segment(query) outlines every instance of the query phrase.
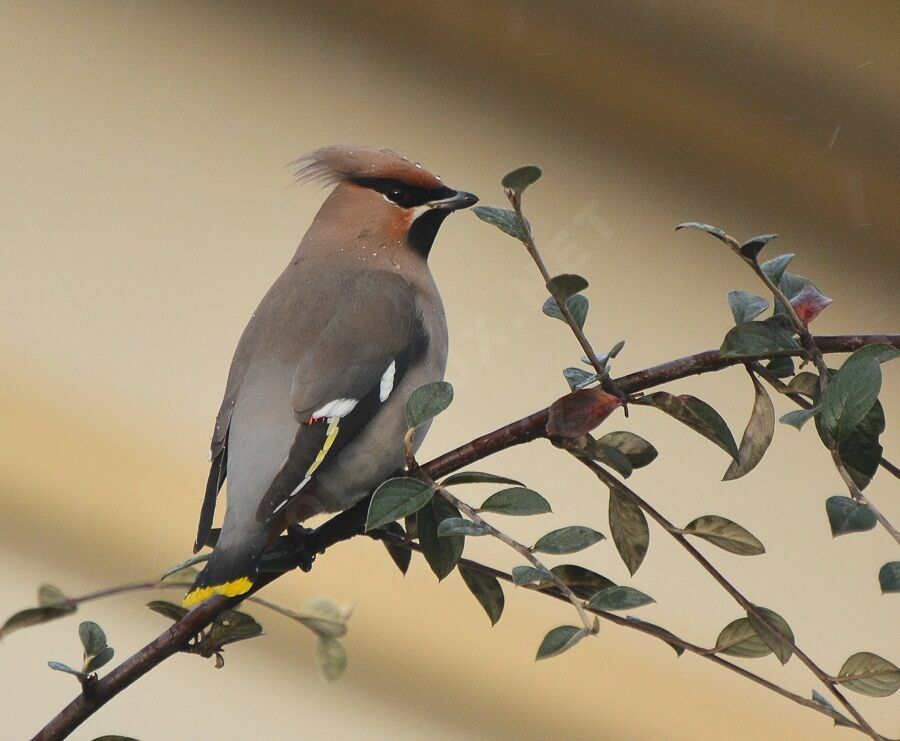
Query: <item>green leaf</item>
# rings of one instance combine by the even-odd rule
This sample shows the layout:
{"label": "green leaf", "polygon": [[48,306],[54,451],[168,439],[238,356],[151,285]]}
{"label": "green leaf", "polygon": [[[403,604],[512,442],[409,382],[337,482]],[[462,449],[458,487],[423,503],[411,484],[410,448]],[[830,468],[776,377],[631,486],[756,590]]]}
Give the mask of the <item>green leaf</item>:
{"label": "green leaf", "polygon": [[[388,553],[395,564],[404,576],[407,572],[411,561],[411,551],[407,548],[402,547],[387,541],[382,541]],[[402,527],[396,522],[392,522],[382,526],[382,529],[396,536],[405,538],[406,534]]]}
{"label": "green leaf", "polygon": [[[792,648],[787,644],[772,630],[753,615],[748,613],[748,618],[759,636],[772,651],[782,664],[786,664],[792,654]],[[773,611],[766,608],[757,606],[756,609],[764,615],[768,622],[793,643],[794,635],[788,623],[779,615]]]}
{"label": "green leaf", "polygon": [[[566,585],[579,599],[590,599],[594,594],[610,587],[616,586],[614,582],[603,576],[581,566],[570,564],[563,564],[551,568],[552,574]],[[554,585],[549,579],[546,585],[541,584],[541,588]]]}
{"label": "green leaf", "polygon": [[57,607],[61,606],[68,601],[68,597],[56,586],[48,584],[42,584],[38,590],[38,605],[41,607]]}
{"label": "green leaf", "polygon": [[570,649],[590,632],[584,627],[567,626],[560,626],[549,631],[544,638],[536,654],[536,660],[540,660],[552,657],[560,654]]}
{"label": "green leaf", "polygon": [[710,440],[726,452],[735,460],[739,459],[738,447],[727,425],[720,415],[709,405],[698,398],[688,395],[675,396],[667,392],[659,391],[637,399],[632,403],[654,407],[668,414]]}
{"label": "green leaf", "polygon": [[748,556],[765,554],[765,548],[761,542],[742,526],[726,518],[714,515],[707,515],[698,518],[687,524],[682,532],[699,537],[729,552],[739,555]]}
{"label": "green leaf", "polygon": [[883,594],[900,592],[900,561],[893,561],[883,565],[879,571],[879,583]]}
{"label": "green leaf", "polygon": [[785,414],[779,418],[780,422],[796,428],[797,430],[801,430],[804,424],[818,414],[820,407],[817,405],[809,409],[800,409]]}
{"label": "green leaf", "polygon": [[852,355],[833,378],[822,396],[820,404],[821,410],[820,416],[823,429],[838,442],[845,440],[868,414],[877,400],[882,385],[882,374],[878,362],[868,357],[857,363]]}
{"label": "green leaf", "polygon": [[504,188],[520,195],[529,186],[538,180],[542,176],[542,171],[536,166],[530,165],[517,168],[506,175],[501,182]]}
{"label": "green leaf", "polygon": [[585,450],[593,459],[610,467],[618,473],[624,478],[628,478],[633,473],[633,467],[630,458],[615,447],[609,446],[585,436],[589,438],[589,442]]}
{"label": "green leaf", "polygon": [[340,640],[330,637],[323,637],[318,640],[315,651],[316,664],[323,677],[329,682],[333,682],[339,679],[346,670],[348,659],[346,651]]}
{"label": "green leaf", "polygon": [[760,267],[767,276],[776,286],[780,286],[782,278],[789,263],[794,259],[795,255],[791,253],[778,256],[766,262],[762,263]]}
{"label": "green leaf", "polygon": [[868,531],[876,527],[877,518],[867,505],[860,504],[851,498],[843,496],[831,496],[826,501],[826,512],[833,537],[851,533]]}
{"label": "green leaf", "polygon": [[464,471],[452,474],[444,479],[440,483],[441,487],[446,487],[454,485],[484,483],[499,484],[507,484],[515,486],[524,486],[521,482],[513,479],[488,473],[472,471]]}
{"label": "green leaf", "polygon": [[738,461],[732,462],[724,475],[723,480],[727,481],[736,479],[745,475],[755,468],[762,459],[774,436],[775,426],[775,409],[770,397],[755,374],[749,373],[754,387],[754,403],[751,415],[742,437],[739,449]]}
{"label": "green leaf", "polygon": [[66,673],[68,673],[80,678],[84,677],[83,673],[65,664],[54,661],[48,661],[48,666],[52,669]]}
{"label": "green leaf", "polygon": [[655,602],[655,600],[639,590],[626,586],[614,586],[603,590],[593,596],[589,603],[589,608],[611,611],[634,609]]}
{"label": "green leaf", "polygon": [[[589,302],[588,298],[581,294],[576,294],[566,299],[565,304],[568,308],[578,326],[583,329],[589,309]],[[567,323],[567,321],[560,310],[555,298],[549,297],[545,302],[542,308],[543,313],[548,316]]]}
{"label": "green leaf", "polygon": [[219,614],[214,620],[207,633],[202,640],[200,646],[205,655],[210,655],[227,644],[249,639],[262,635],[264,631],[251,615],[235,610],[226,610]]}
{"label": "green leaf", "polygon": [[431,500],[435,491],[428,485],[416,479],[405,477],[396,477],[388,480],[380,485],[373,494],[369,507],[366,524],[366,531],[372,530],[416,512]]}
{"label": "green leaf", "polygon": [[160,581],[166,580],[167,578],[196,564],[205,562],[209,560],[211,556],[211,553],[207,552],[195,556],[175,565],[164,572],[160,577]]}
{"label": "green leaf", "polygon": [[778,237],[776,234],[765,234],[753,238],[744,243],[740,247],[740,251],[742,255],[751,259],[756,259],[759,254],[767,243]]}
{"label": "green leaf", "polygon": [[804,371],[797,374],[789,383],[785,393],[795,393],[804,395],[813,400],[817,400],[819,393],[819,376],[814,373]]}
{"label": "green leaf", "polygon": [[513,487],[499,491],[487,498],[481,506],[480,511],[491,512],[501,514],[522,516],[543,514],[551,512],[551,507],[548,501],[538,493],[525,487]]}
{"label": "green leaf", "polygon": [[734,319],[736,325],[739,325],[750,322],[769,307],[769,301],[763,297],[741,290],[728,291],[727,297]]}
{"label": "green leaf", "polygon": [[496,227],[506,234],[524,242],[527,238],[527,234],[524,226],[515,211],[495,207],[483,206],[476,206],[472,210],[475,215],[483,221]]}
{"label": "green leaf", "polygon": [[570,297],[585,290],[589,285],[588,281],[582,276],[575,274],[561,274],[550,279],[546,286],[551,295],[561,301],[565,301]]}
{"label": "green leaf", "polygon": [[678,225],[675,229],[677,231],[683,229],[693,229],[703,231],[710,234],[730,246],[733,240],[721,229],[717,227],[697,222],[687,222]]}
{"label": "green leaf", "polygon": [[862,362],[872,360],[880,364],[893,360],[900,357],[900,350],[890,345],[882,343],[867,345],[854,352],[851,358],[855,358],[855,362]]}
{"label": "green leaf", "polygon": [[539,538],[531,550],[554,555],[568,554],[580,551],[604,539],[604,535],[586,526],[569,526],[554,530]]}
{"label": "green leaf", "polygon": [[597,375],[583,370],[579,368],[571,367],[563,369],[563,374],[572,392],[581,388],[598,379]]}
{"label": "green leaf", "polygon": [[448,518],[459,518],[461,513],[441,496],[433,498],[417,512],[417,526],[420,545],[427,562],[439,580],[443,580],[456,566],[464,550],[465,537],[458,535],[444,537],[437,536],[439,523]]}
{"label": "green leaf", "polygon": [[83,666],[83,673],[90,674],[97,671],[111,661],[114,656],[114,648],[107,646],[97,654],[86,659]]}
{"label": "green leaf", "polygon": [[628,569],[630,574],[634,575],[642,563],[649,547],[649,529],[645,515],[641,510],[631,499],[611,487],[609,491],[610,496],[608,514],[611,534],[619,554]]}
{"label": "green leaf", "polygon": [[327,638],[340,638],[347,634],[347,620],[349,616],[349,608],[342,608],[330,598],[326,596],[316,596],[307,601],[302,612],[295,619],[320,637]]}
{"label": "green leaf", "polygon": [[69,607],[55,606],[49,606],[26,609],[15,613],[7,619],[0,629],[0,639],[17,630],[51,621],[73,613],[78,609],[74,605]]}
{"label": "green leaf", "polygon": [[188,609],[176,604],[167,601],[155,600],[148,603],[146,606],[153,611],[176,622],[184,617],[189,611]]}
{"label": "green leaf", "polygon": [[499,621],[504,608],[505,600],[502,588],[498,580],[494,577],[476,570],[460,563],[458,570],[465,584],[484,609],[493,626]]}
{"label": "green leaf", "polygon": [[435,417],[448,408],[453,399],[453,388],[451,384],[445,381],[437,381],[423,386],[417,389],[411,394],[406,406],[406,414],[407,426],[411,429],[419,426]]}
{"label": "green leaf", "polygon": [[879,437],[885,428],[885,420],[883,408],[880,402],[876,401],[871,410],[853,432],[844,440],[840,443],[838,449],[839,455],[852,479],[861,491],[865,489],[871,481],[878,469],[883,452],[883,448],[879,442]]}
{"label": "green leaf", "polygon": [[744,658],[760,658],[773,652],[759,635],[749,618],[744,617],[735,620],[728,624],[720,633],[717,639],[715,649],[717,653],[723,653],[727,655]]}
{"label": "green leaf", "polygon": [[437,533],[438,537],[444,537],[456,535],[467,536],[481,536],[489,533],[488,527],[483,523],[472,521],[462,517],[452,517],[443,520],[438,526]]}
{"label": "green leaf", "polygon": [[786,356],[782,356],[773,358],[766,363],[765,368],[778,378],[788,378],[794,375],[795,371],[795,366],[793,358]]}
{"label": "green leaf", "polygon": [[544,570],[529,566],[515,566],[511,572],[513,583],[519,586],[547,581],[552,585],[552,581]]}
{"label": "green leaf", "polygon": [[840,671],[837,681],[849,690],[872,697],[886,697],[900,689],[900,669],[892,663],[873,653],[867,652],[861,652],[853,655],[847,659]]}
{"label": "green leaf", "polygon": [[658,452],[653,445],[643,438],[633,433],[626,431],[617,431],[606,434],[598,440],[599,443],[616,449],[627,456],[633,468],[637,469],[647,466],[658,456]]}
{"label": "green leaf", "polygon": [[83,621],[79,627],[79,636],[84,649],[85,658],[87,658],[99,655],[107,646],[107,639],[105,634],[101,627],[96,623],[91,621]]}
{"label": "green leaf", "polygon": [[767,321],[753,321],[737,325],[728,331],[720,348],[720,353],[727,357],[757,357],[777,353],[794,351],[800,349],[800,345],[791,332],[775,323]]}

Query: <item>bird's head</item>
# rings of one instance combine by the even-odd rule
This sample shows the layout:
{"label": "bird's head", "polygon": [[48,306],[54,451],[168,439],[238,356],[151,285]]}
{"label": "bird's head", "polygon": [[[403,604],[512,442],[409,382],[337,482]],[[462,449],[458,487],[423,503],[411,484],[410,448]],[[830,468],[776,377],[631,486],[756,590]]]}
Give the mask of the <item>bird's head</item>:
{"label": "bird's head", "polygon": [[354,237],[365,236],[383,243],[402,242],[427,258],[441,223],[453,211],[473,206],[479,200],[473,194],[451,188],[421,166],[389,150],[347,146],[333,146],[317,150],[297,160],[297,180],[303,182],[314,182],[337,186],[320,213],[335,228],[354,233]]}

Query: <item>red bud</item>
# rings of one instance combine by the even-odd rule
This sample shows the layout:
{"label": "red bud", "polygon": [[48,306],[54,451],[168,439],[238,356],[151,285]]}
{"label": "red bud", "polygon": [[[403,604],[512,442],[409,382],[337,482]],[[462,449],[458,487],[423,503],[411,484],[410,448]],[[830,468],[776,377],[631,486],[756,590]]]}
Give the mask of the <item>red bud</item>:
{"label": "red bud", "polygon": [[823,310],[833,302],[833,300],[824,295],[813,286],[808,283],[790,302],[801,321],[806,325],[813,321]]}

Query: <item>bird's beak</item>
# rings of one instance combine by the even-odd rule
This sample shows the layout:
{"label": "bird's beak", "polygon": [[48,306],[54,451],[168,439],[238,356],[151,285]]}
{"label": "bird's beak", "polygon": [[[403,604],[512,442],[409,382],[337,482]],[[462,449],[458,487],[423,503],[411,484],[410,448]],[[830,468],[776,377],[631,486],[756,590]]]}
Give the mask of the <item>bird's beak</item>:
{"label": "bird's beak", "polygon": [[472,206],[478,202],[478,197],[470,193],[462,191],[458,191],[452,196],[446,198],[429,202],[427,206],[431,208],[440,209],[450,211],[467,208]]}

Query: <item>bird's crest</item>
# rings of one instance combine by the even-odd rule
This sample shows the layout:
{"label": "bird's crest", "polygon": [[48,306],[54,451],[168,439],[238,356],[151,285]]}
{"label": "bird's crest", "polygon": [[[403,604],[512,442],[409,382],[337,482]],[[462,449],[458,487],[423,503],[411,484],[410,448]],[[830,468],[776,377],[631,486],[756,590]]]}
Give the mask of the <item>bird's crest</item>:
{"label": "bird's crest", "polygon": [[440,178],[427,171],[420,165],[390,150],[365,147],[340,145],[322,148],[305,155],[292,163],[296,168],[295,172],[298,183],[315,182],[326,186],[361,179],[395,179],[407,184],[431,190],[443,186]]}

